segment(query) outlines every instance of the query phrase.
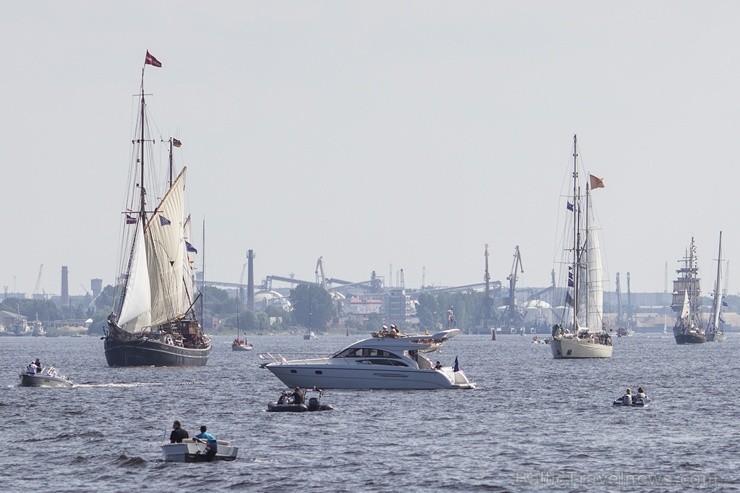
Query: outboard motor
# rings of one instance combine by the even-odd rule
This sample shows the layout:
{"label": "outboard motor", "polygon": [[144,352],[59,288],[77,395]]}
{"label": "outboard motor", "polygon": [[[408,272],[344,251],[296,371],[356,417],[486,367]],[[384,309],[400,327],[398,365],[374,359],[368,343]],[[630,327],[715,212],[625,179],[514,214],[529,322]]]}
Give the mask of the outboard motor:
{"label": "outboard motor", "polygon": [[308,402],[308,406],[307,406],[309,411],[316,411],[320,410],[320,403],[318,398],[316,397],[311,397]]}

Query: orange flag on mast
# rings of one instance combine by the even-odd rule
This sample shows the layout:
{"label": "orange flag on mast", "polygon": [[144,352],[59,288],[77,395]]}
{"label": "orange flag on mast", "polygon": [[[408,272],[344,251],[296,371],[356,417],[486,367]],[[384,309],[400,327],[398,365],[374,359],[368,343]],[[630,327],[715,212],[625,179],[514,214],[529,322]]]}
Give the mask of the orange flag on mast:
{"label": "orange flag on mast", "polygon": [[590,186],[592,190],[594,189],[601,188],[605,188],[605,186],[604,179],[590,174],[589,176],[590,182]]}

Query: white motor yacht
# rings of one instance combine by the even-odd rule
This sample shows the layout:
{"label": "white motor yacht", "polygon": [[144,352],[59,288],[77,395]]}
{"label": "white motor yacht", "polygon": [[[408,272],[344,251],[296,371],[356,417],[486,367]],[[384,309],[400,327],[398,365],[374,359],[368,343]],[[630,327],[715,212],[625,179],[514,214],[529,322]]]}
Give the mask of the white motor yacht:
{"label": "white motor yacht", "polygon": [[475,386],[459,368],[442,366],[435,369],[435,365],[421,353],[435,352],[449,339],[459,334],[460,329],[450,329],[435,334],[405,335],[385,331],[373,333],[371,338],[358,341],[329,357],[309,359],[288,360],[279,355],[260,354],[260,359],[267,360],[260,366],[269,370],[288,387],[331,389],[435,389],[474,388]]}

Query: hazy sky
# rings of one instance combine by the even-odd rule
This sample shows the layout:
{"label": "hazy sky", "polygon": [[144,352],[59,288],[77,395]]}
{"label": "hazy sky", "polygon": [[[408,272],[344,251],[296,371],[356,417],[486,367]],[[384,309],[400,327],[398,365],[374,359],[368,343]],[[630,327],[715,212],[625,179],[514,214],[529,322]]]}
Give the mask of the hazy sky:
{"label": "hazy sky", "polygon": [[666,262],[669,281],[692,236],[696,237],[705,293],[711,291],[719,230],[724,230],[725,256],[733,262],[740,247],[737,198],[740,154],[740,3],[733,1],[516,1],[198,2],[164,1],[95,2],[66,0],[0,3],[0,41],[3,46],[2,104],[0,287],[32,293],[41,263],[45,264],[41,287],[48,293],[60,293],[60,266],[69,266],[71,294],[81,294],[92,277],[113,283],[131,146],[134,101],[147,48],[164,66],[146,69],[150,108],[164,139],[174,134],[183,142],[181,155],[188,167],[189,206],[197,227],[206,219],[206,274],[212,280],[238,282],[247,249],[256,250],[255,278],[283,274],[313,281],[316,261],[322,255],[327,276],[356,281],[368,280],[372,270],[385,277],[403,267],[407,287],[420,287],[425,266],[427,285],[458,285],[483,281],[483,245],[489,243],[491,278],[506,281],[515,245],[520,246],[524,269],[519,285],[546,286],[555,260],[562,191],[571,164],[572,134],[578,134],[581,157],[589,172],[605,178],[606,188],[594,192],[611,285],[617,272],[631,272],[632,291],[664,291]]}

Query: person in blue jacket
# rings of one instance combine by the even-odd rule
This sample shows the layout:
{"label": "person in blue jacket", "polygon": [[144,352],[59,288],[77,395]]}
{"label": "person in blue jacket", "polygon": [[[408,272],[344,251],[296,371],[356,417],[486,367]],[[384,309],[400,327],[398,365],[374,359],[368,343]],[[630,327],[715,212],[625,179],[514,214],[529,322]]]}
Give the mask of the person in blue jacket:
{"label": "person in blue jacket", "polygon": [[211,434],[207,432],[207,428],[204,424],[200,428],[201,433],[197,434],[194,438],[206,441],[207,445],[206,452],[206,461],[212,461],[217,452],[218,444],[216,438]]}

